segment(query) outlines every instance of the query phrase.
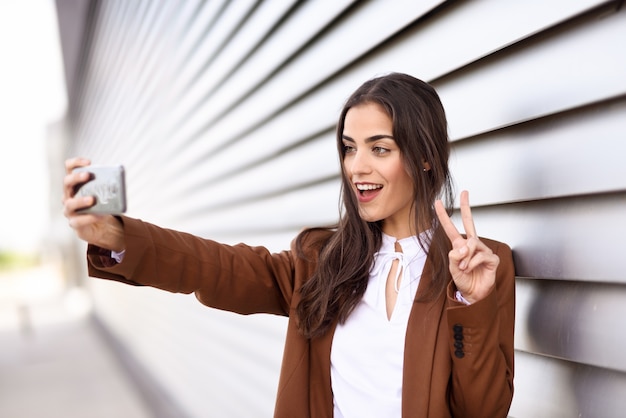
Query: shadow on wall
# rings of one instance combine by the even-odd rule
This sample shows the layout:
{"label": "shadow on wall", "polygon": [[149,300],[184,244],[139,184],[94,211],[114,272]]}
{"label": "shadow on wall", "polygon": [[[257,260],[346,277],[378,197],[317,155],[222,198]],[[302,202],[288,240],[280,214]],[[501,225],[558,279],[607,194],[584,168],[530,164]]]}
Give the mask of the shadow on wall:
{"label": "shadow on wall", "polygon": [[[566,399],[575,403],[563,408],[581,417],[622,417],[626,407],[626,362],[622,352],[626,345],[626,335],[620,331],[620,318],[626,314],[626,307],[623,302],[626,298],[626,293],[621,285],[567,282],[557,280],[532,280],[534,297],[528,313],[526,324],[532,351],[539,354],[564,360],[565,373],[560,376],[560,385],[563,396],[555,401]],[[541,376],[534,376],[540,382]]]}

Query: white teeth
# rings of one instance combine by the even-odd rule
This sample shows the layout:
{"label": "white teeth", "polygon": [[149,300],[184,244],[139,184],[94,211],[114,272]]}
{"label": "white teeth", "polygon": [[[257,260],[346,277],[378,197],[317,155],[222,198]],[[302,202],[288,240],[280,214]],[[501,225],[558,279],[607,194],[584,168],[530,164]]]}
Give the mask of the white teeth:
{"label": "white teeth", "polygon": [[371,190],[382,188],[382,185],[368,184],[357,184],[356,186],[358,190],[362,191]]}

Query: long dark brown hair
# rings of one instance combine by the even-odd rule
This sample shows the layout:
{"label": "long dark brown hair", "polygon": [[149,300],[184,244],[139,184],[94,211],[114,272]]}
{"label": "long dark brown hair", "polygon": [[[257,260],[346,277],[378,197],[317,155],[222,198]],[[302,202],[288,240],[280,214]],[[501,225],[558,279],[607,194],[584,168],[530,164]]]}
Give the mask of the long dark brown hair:
{"label": "long dark brown hair", "polygon": [[[433,278],[426,291],[418,295],[419,300],[428,300],[438,297],[445,288],[448,268],[446,239],[437,219],[434,209],[434,201],[440,197],[449,210],[453,200],[452,184],[448,164],[450,150],[445,113],[437,92],[428,84],[407,74],[392,73],[366,82],[357,89],[346,102],[340,115],[336,130],[338,152],[342,163],[344,158],[344,149],[342,139],[346,114],[352,107],[368,103],[375,103],[381,106],[392,120],[393,136],[400,150],[405,168],[413,180],[415,226],[432,226],[432,234],[419,242],[427,250],[433,263]],[[321,250],[316,272],[301,288],[301,300],[297,307],[300,331],[309,339],[324,334],[336,319],[343,323],[362,298],[367,286],[371,266],[382,241],[382,221],[366,222],[359,216],[358,203],[347,173],[342,168],[342,188],[343,212],[338,225],[327,229],[334,231]],[[316,229],[304,230],[296,240],[298,252],[302,255],[307,235]]]}

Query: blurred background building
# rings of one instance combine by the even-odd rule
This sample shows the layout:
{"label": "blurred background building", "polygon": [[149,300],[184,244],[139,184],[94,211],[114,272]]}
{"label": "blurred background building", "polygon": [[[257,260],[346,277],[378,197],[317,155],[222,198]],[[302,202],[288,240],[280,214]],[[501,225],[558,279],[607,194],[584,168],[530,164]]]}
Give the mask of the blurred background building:
{"label": "blurred background building", "polygon": [[[364,80],[393,71],[409,73],[435,85],[446,108],[454,151],[451,163],[458,190],[469,189],[479,234],[509,243],[514,250],[517,280],[516,371],[512,417],[619,417],[626,408],[626,340],[618,319],[626,314],[626,278],[621,263],[620,237],[625,236],[626,170],[626,54],[622,45],[626,35],[626,11],[622,1],[577,0],[371,1],[335,0],[178,0],[56,0],[68,98],[67,116],[49,129],[51,183],[61,184],[64,158],[80,154],[99,164],[122,164],[126,167],[130,216],[228,243],[260,244],[276,251],[286,248],[302,227],[333,223],[338,218],[339,180],[333,127],[344,100]],[[51,234],[66,262],[63,267],[69,286],[87,289],[93,301],[95,319],[156,410],[193,417],[272,416],[286,321],[266,314],[244,317],[205,308],[191,297],[86,278],[83,246],[71,234],[59,212],[55,194]]]}

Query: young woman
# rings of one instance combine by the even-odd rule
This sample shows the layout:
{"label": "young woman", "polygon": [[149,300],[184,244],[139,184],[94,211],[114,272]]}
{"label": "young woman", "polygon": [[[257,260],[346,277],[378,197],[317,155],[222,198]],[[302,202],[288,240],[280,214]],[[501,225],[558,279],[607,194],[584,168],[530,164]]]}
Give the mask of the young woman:
{"label": "young woman", "polygon": [[229,246],[183,233],[165,229],[132,218],[81,214],[77,210],[94,204],[92,197],[74,198],[74,187],[87,179],[87,174],[72,173],[73,168],[90,164],[82,158],[67,160],[64,187],[65,214],[79,237],[88,242],[89,275],[97,277],[195,295],[205,305],[243,314],[270,313],[288,316],[289,320],[275,412],[276,417],[506,417],[513,395],[514,270],[508,245],[477,237],[466,191],[461,194],[461,216],[465,234],[459,234],[441,200],[453,201],[448,163],[449,147],[446,118],[439,97],[431,86],[410,76],[394,73],[365,82],[348,100],[338,121],[337,140],[342,169],[344,211],[337,227],[307,229],[295,239],[290,250],[273,254],[263,247]]}

